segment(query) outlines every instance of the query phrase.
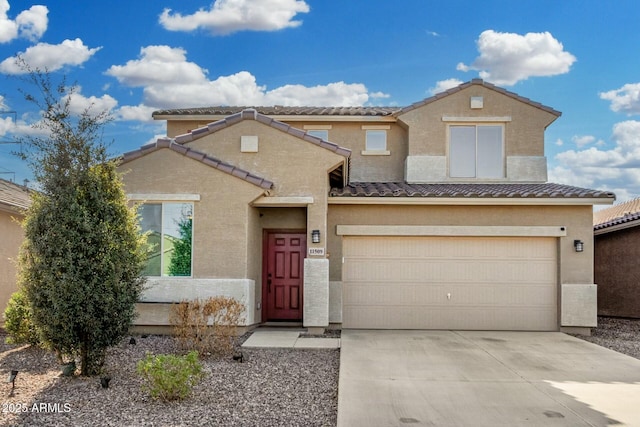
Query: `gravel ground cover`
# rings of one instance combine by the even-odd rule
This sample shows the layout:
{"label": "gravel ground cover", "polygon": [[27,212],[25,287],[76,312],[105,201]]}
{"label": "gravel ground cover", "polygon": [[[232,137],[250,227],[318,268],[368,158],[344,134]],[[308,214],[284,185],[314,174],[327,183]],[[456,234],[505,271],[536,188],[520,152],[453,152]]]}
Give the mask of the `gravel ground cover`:
{"label": "gravel ground cover", "polygon": [[627,319],[603,317],[598,317],[598,327],[592,330],[592,336],[578,336],[579,338],[636,358],[640,360],[640,319]]}
{"label": "gravel ground cover", "polygon": [[[167,403],[154,400],[142,389],[142,381],[135,371],[137,362],[148,352],[156,354],[174,352],[176,348],[174,340],[165,336],[136,337],[136,345],[129,344],[129,338],[109,351],[106,364],[107,373],[112,377],[108,390],[101,388],[99,378],[61,377],[60,367],[54,355],[39,349],[4,344],[4,336],[0,336],[0,390],[2,407],[0,426],[254,426],[335,426],[337,418],[337,400],[339,361],[339,350],[243,349],[244,360],[241,364],[230,357],[205,359],[203,363],[206,376],[194,389],[192,395],[184,401]],[[6,380],[11,369],[19,370],[12,397],[11,386]]]}

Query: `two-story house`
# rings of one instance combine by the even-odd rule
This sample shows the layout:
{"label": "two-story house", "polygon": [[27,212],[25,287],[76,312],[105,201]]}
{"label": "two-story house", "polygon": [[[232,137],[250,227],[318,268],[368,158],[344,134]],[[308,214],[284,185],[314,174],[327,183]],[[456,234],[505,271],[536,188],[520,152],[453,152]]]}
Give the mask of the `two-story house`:
{"label": "two-story house", "polygon": [[[139,326],[167,325],[168,304],[185,299],[219,295],[234,296],[246,305],[245,325],[283,321],[300,322],[309,329],[339,324],[346,328],[447,329],[585,331],[596,325],[596,287],[593,281],[592,205],[614,203],[613,193],[548,183],[544,143],[544,130],[561,115],[558,111],[477,79],[404,108],[378,107],[217,107],[155,111],[154,119],[167,121],[167,137],[123,155],[124,186],[130,198],[141,203],[141,224],[155,246],[147,270],[150,285],[139,308]],[[188,265],[177,263],[178,241],[191,246]]]}

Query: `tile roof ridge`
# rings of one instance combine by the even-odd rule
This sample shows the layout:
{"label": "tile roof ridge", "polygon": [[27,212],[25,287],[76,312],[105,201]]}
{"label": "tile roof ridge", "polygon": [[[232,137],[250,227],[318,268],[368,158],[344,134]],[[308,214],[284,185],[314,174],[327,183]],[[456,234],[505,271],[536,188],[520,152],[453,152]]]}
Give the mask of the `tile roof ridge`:
{"label": "tile roof ridge", "polygon": [[229,164],[198,150],[183,145],[177,142],[174,138],[164,137],[160,137],[155,142],[144,145],[138,149],[123,154],[121,158],[121,164],[124,164],[148,154],[166,148],[178,153],[184,156],[231,175],[242,179],[252,184],[260,187],[266,190],[272,189],[275,183],[243,169]]}

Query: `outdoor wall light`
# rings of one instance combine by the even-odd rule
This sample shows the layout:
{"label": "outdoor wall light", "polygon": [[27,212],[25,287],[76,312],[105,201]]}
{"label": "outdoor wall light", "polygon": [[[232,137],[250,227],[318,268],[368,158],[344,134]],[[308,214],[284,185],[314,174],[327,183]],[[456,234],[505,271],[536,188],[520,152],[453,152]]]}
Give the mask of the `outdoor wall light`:
{"label": "outdoor wall light", "polygon": [[583,252],[584,248],[584,242],[583,242],[580,240],[574,240],[574,247],[576,252]]}
{"label": "outdoor wall light", "polygon": [[311,234],[311,237],[312,243],[320,243],[320,230],[313,230]]}

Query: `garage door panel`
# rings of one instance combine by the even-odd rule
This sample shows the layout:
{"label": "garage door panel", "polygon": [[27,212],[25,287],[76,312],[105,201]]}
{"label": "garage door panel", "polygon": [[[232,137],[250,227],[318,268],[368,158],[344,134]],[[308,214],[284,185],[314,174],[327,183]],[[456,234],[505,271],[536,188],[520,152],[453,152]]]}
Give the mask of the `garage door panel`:
{"label": "garage door panel", "polygon": [[503,281],[529,283],[546,283],[555,279],[556,273],[555,262],[549,261],[540,262],[532,261],[480,261],[470,260],[462,263],[459,259],[446,261],[442,260],[415,260],[411,261],[403,260],[350,260],[343,268],[343,280],[351,282],[358,282],[364,278],[368,281],[387,282],[411,282],[418,278],[423,282],[438,283],[446,280],[450,282],[465,282],[469,281],[495,283],[498,276]]}
{"label": "garage door panel", "polygon": [[557,330],[556,241],[552,238],[431,237],[347,236],[343,239],[343,327],[348,328],[542,330]]}

